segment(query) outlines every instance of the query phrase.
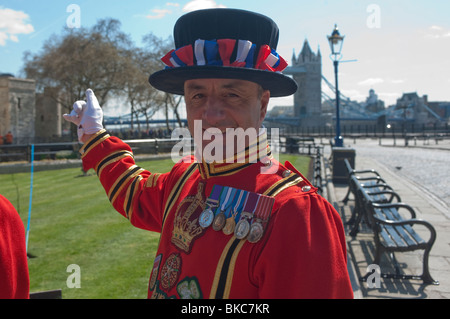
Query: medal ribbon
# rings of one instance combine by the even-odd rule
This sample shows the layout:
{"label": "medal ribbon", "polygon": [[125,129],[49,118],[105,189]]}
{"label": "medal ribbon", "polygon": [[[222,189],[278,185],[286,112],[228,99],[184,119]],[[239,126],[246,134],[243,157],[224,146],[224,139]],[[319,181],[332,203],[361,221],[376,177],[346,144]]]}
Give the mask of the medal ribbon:
{"label": "medal ribbon", "polygon": [[243,212],[251,213],[253,215],[257,207],[258,202],[260,197],[261,196],[255,193],[249,193],[247,199]]}
{"label": "medal ribbon", "polygon": [[207,201],[207,204],[210,205],[214,203],[217,203],[218,201],[223,188],[221,185],[214,185],[212,190],[210,196]]}
{"label": "medal ribbon", "polygon": [[[229,209],[230,206],[232,207],[239,206],[240,196],[238,196],[237,192],[240,191],[240,190],[233,188],[233,190],[232,194],[233,198],[231,202],[231,205],[227,207],[225,212],[224,210],[225,215],[227,218],[233,215],[234,208]],[[231,200],[231,195],[230,198]]]}
{"label": "medal ribbon", "polygon": [[240,210],[241,205],[242,205],[242,207],[245,202],[245,200],[241,200],[244,198],[244,194],[246,195],[245,198],[246,200],[247,198],[247,191],[241,190],[239,190],[240,193],[237,201],[235,206],[234,206],[232,214],[234,215],[235,221],[239,218],[238,217]]}
{"label": "medal ribbon", "polygon": [[268,196],[260,195],[260,199],[258,203],[254,217],[263,220],[261,221],[266,221],[268,218],[272,208],[274,202],[274,198]]}
{"label": "medal ribbon", "polygon": [[[222,191],[221,201],[222,203],[220,211],[224,213],[232,204],[233,203],[229,203],[231,197],[235,198],[234,197],[234,195],[237,190],[237,189],[230,187],[225,187],[223,193]],[[226,189],[226,193],[225,191]]]}

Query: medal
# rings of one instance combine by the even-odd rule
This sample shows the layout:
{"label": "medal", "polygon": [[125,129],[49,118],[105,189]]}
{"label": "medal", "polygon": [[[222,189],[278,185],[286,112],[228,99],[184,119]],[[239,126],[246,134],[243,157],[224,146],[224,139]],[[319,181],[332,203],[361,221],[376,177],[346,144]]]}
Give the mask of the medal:
{"label": "medal", "polygon": [[221,202],[221,207],[220,211],[214,218],[212,226],[215,231],[217,231],[222,230],[225,225],[226,221],[226,218],[225,213],[232,203],[232,201],[237,190],[231,187],[226,187],[222,193]]}
{"label": "medal", "polygon": [[212,226],[215,231],[217,231],[221,230],[224,226],[226,222],[226,218],[223,212],[221,212],[215,216],[214,219],[213,224]]}
{"label": "medal", "polygon": [[249,234],[247,240],[251,243],[255,243],[259,241],[262,237],[264,233],[264,229],[261,223],[259,222],[255,222],[257,223],[252,223]]}
{"label": "medal", "polygon": [[257,209],[255,212],[254,219],[251,224],[250,229],[247,240],[252,243],[256,243],[261,239],[264,234],[265,228],[264,226],[267,222],[269,218],[274,201],[272,197],[265,196],[261,196],[258,205]]}
{"label": "medal", "polygon": [[214,216],[214,214],[211,208],[209,207],[208,206],[202,213],[199,219],[199,223],[202,228],[206,228],[210,226],[213,220]]}
{"label": "medal", "polygon": [[259,199],[260,195],[253,193],[249,193],[247,199],[244,210],[241,215],[240,219],[235,228],[235,235],[237,239],[244,239],[248,234],[250,230],[250,221],[256,209]]}
{"label": "medal", "polygon": [[230,216],[232,217],[227,218],[225,225],[223,229],[223,233],[226,235],[229,235],[233,233],[235,228],[236,223],[234,219],[234,216]]}
{"label": "medal", "polygon": [[223,229],[223,233],[226,235],[230,235],[234,232],[236,224],[236,219],[240,209],[241,204],[245,201],[243,199],[247,197],[245,196],[244,198],[244,193],[246,196],[247,192],[243,190],[239,190],[240,193],[236,202],[236,203],[233,208],[231,216],[227,218],[226,223]]}
{"label": "medal", "polygon": [[207,201],[207,206],[208,206],[201,214],[199,218],[199,223],[202,228],[206,228],[210,226],[212,223],[214,218],[214,214],[213,209],[215,209],[218,205],[219,198],[222,190],[222,186],[218,185],[214,185],[210,196]]}

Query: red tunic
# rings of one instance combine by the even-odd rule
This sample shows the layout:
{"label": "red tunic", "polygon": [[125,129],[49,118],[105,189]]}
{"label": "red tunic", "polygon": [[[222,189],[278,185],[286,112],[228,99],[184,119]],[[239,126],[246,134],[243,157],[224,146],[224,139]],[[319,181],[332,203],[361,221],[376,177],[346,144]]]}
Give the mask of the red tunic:
{"label": "red tunic", "polygon": [[0,299],[29,299],[29,277],[25,239],[25,231],[24,226],[20,217],[13,205],[4,197],[0,194]]}
{"label": "red tunic", "polygon": [[[106,131],[101,131],[81,148],[84,170],[95,169],[112,205],[136,227],[161,233],[159,245],[149,281],[149,298],[352,298],[353,294],[347,270],[346,245],[342,222],[337,212],[291,164],[282,165],[269,156],[257,162],[218,164],[196,163],[192,157],[176,163],[171,171],[163,174],[153,173],[136,166],[130,147],[117,138],[109,136]],[[239,240],[233,234],[227,235],[220,231],[200,227],[198,220],[214,185],[227,186],[273,197],[274,203],[264,235],[260,241],[252,243],[245,239]],[[271,169],[271,174],[262,173],[262,169]],[[260,140],[258,147],[265,144],[267,140]]]}

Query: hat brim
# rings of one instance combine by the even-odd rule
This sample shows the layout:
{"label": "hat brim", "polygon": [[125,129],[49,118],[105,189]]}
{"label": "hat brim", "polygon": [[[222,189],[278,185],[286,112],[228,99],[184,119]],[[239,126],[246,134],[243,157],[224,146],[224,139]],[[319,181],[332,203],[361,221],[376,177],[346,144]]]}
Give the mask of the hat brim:
{"label": "hat brim", "polygon": [[250,81],[260,84],[264,89],[271,91],[271,97],[279,97],[288,96],[294,94],[298,87],[296,82],[291,78],[281,73],[272,72],[263,70],[234,67],[214,66],[188,66],[166,69],[153,73],[149,78],[149,83],[157,89],[165,92],[180,95],[184,95],[184,85],[185,81],[195,79],[215,78],[228,79],[237,79]]}

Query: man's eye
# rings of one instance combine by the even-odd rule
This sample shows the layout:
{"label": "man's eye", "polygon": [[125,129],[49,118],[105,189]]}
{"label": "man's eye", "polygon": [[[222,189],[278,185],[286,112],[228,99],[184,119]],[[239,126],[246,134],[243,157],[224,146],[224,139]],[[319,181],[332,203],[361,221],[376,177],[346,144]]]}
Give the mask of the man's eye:
{"label": "man's eye", "polygon": [[199,93],[199,94],[194,95],[193,98],[194,99],[200,99],[204,97],[204,95]]}

